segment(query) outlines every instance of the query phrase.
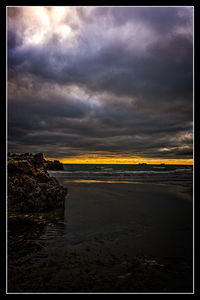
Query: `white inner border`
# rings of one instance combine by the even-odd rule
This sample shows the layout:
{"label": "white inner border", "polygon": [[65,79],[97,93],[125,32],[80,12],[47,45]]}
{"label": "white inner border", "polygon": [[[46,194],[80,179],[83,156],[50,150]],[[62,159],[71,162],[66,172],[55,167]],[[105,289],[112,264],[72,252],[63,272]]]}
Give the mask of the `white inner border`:
{"label": "white inner border", "polygon": [[[39,293],[26,293],[8,292],[8,274],[7,267],[8,263],[7,254],[7,221],[7,213],[8,209],[7,198],[7,187],[8,189],[7,181],[8,177],[7,176],[7,145],[8,129],[6,125],[6,295],[7,294],[194,294],[195,285],[194,284],[194,279],[195,275],[194,273],[195,269],[194,260],[195,255],[194,250],[194,230],[195,232],[194,223],[194,217],[195,219],[194,210],[194,170],[195,166],[194,161],[195,163],[194,142],[194,16],[194,6],[140,6],[122,6],[124,5],[118,6],[94,6],[90,5],[89,7],[175,7],[173,8],[180,7],[189,7],[193,8],[193,292],[183,293],[159,293],[161,292],[155,293],[102,293],[81,293],[77,292],[71,293],[47,293],[43,292]],[[56,6],[47,6],[38,5],[34,6],[6,6],[6,21],[7,19],[7,8],[12,7],[88,7],[86,6],[64,6],[60,5]],[[7,21],[6,24],[6,83],[8,82],[7,69],[8,64],[7,57]],[[8,117],[7,112],[8,112],[7,105],[7,83],[6,85],[6,124],[7,124]]]}

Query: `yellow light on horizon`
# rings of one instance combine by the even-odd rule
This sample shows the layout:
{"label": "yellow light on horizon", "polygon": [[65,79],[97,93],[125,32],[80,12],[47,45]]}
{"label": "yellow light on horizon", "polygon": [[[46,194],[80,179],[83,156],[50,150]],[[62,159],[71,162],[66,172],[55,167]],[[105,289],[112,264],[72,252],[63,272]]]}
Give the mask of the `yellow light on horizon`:
{"label": "yellow light on horizon", "polygon": [[135,158],[129,157],[122,157],[116,156],[110,157],[106,157],[95,155],[93,155],[93,157],[84,155],[82,156],[77,156],[69,158],[62,158],[64,157],[57,158],[53,157],[49,157],[46,159],[54,160],[56,159],[65,164],[137,164],[141,163],[152,164],[161,164],[161,163],[173,165],[193,165],[193,159],[167,159],[153,158],[133,157]]}

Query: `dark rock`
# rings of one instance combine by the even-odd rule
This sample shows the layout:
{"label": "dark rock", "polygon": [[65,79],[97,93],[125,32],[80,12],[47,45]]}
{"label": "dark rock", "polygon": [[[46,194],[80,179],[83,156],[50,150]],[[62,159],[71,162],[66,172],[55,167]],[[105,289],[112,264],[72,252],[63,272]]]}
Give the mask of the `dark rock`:
{"label": "dark rock", "polygon": [[[12,158],[8,157],[8,210],[11,211],[31,212],[36,211],[42,211],[60,207],[64,207],[65,197],[67,193],[67,189],[61,186],[55,178],[49,176],[47,172],[46,166],[46,162],[44,158],[42,152],[34,155],[29,154],[17,155],[12,155]],[[56,162],[57,165],[61,163],[60,162]]]}
{"label": "dark rock", "polygon": [[53,161],[46,161],[45,164],[46,166],[46,170],[64,170],[63,164],[58,161],[59,160],[55,160]]}
{"label": "dark rock", "polygon": [[20,173],[27,174],[33,174],[34,170],[32,165],[28,162],[30,161],[22,160],[16,160],[12,159],[8,161],[8,173],[11,174],[16,174]]}
{"label": "dark rock", "polygon": [[42,166],[44,163],[44,158],[42,153],[37,153],[36,155],[35,153],[33,160],[37,167],[38,166]]}

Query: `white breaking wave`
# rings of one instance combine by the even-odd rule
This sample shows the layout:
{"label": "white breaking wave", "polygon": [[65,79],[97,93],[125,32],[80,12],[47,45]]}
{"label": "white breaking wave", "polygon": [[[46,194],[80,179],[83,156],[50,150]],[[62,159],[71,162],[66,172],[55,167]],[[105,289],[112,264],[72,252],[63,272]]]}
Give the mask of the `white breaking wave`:
{"label": "white breaking wave", "polygon": [[167,174],[188,172],[192,172],[192,169],[191,169],[181,168],[183,169],[178,169],[163,171],[145,170],[137,170],[133,171],[127,170],[121,170],[119,171],[115,170],[91,171],[93,170],[85,171],[81,170],[71,171],[65,171],[67,170],[61,171],[48,171],[49,174],[62,174],[60,175],[69,174],[108,174],[112,174],[110,175],[119,174]]}

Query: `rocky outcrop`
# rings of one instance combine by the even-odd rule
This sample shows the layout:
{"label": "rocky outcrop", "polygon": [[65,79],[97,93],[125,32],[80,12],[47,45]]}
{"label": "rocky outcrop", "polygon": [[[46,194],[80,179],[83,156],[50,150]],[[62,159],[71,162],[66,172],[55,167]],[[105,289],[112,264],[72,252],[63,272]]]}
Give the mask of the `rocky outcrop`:
{"label": "rocky outcrop", "polygon": [[50,161],[46,160],[45,165],[47,170],[64,170],[63,164],[58,161],[59,160]]}
{"label": "rocky outcrop", "polygon": [[8,168],[7,166],[8,174],[8,211],[34,212],[43,211],[53,209],[53,208],[64,207],[65,197],[67,193],[67,189],[61,186],[55,178],[50,176],[47,171],[46,161],[45,160],[42,153],[39,153],[34,155],[28,153],[21,155],[15,155],[15,154],[8,156]]}

